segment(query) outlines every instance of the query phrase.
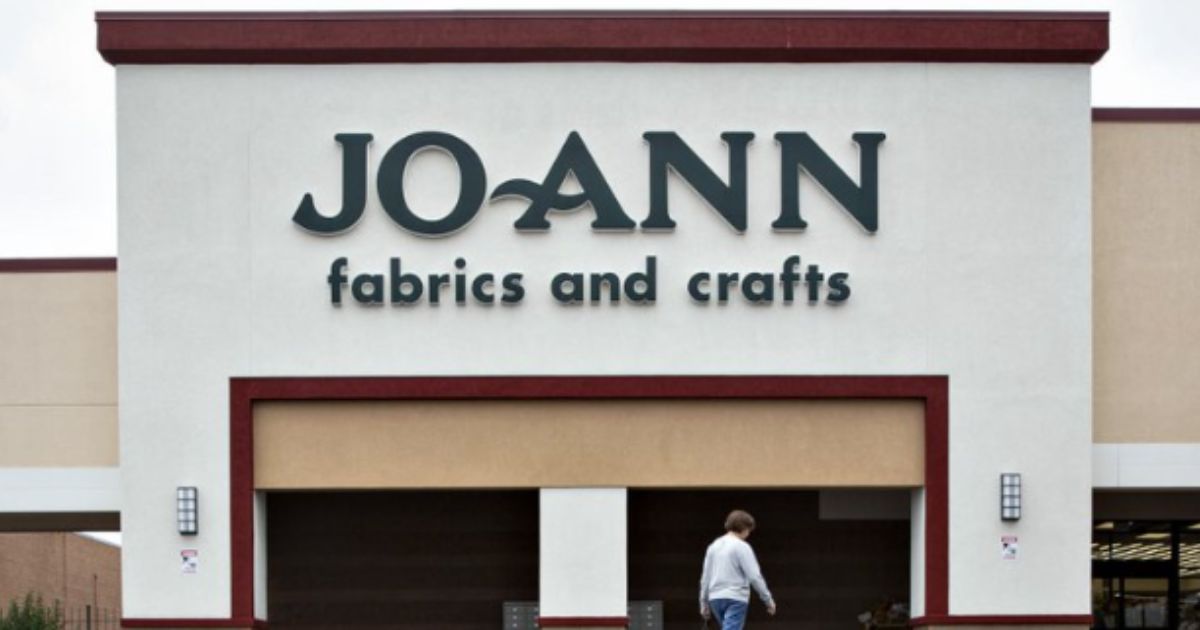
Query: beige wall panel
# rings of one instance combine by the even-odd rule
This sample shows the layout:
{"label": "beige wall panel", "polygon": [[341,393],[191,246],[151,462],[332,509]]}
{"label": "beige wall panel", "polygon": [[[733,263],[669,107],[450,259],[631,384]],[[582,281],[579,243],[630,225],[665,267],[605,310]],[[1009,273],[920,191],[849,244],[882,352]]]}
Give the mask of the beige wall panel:
{"label": "beige wall panel", "polygon": [[1094,439],[1097,443],[1176,442],[1200,442],[1200,263],[1200,123],[1098,123],[1094,125]]}
{"label": "beige wall panel", "polygon": [[0,406],[0,467],[112,467],[119,465],[118,424],[117,409],[115,405],[99,406]]}
{"label": "beige wall panel", "polygon": [[646,487],[791,486],[918,486],[923,484],[923,405],[920,401],[447,401],[400,401],[392,402],[309,402],[261,403],[255,406],[255,483],[262,489],[339,488],[396,488],[612,486]]}
{"label": "beige wall panel", "polygon": [[81,272],[77,273],[0,273],[0,388],[0,405],[66,405],[115,404],[117,397],[117,296],[115,272]]}

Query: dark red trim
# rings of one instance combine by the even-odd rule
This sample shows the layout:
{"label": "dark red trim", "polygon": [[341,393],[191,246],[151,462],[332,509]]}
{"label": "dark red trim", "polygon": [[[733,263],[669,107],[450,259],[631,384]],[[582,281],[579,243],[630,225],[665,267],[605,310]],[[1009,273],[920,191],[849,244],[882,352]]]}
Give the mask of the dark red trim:
{"label": "dark red trim", "polygon": [[949,610],[949,402],[948,383],[943,381],[942,386],[931,389],[925,396],[925,492],[925,613],[930,614],[946,614]]}
{"label": "dark red trim", "polygon": [[24,259],[0,259],[0,273],[73,272],[117,271],[117,258],[26,258]]}
{"label": "dark red trim", "polygon": [[613,617],[539,617],[537,622],[539,628],[599,627],[615,627],[626,628],[629,624],[629,618],[625,616]]}
{"label": "dark red trim", "polygon": [[911,627],[937,625],[1046,625],[1083,625],[1090,626],[1093,619],[1089,613],[1082,615],[931,615],[915,618],[909,623]]}
{"label": "dark red trim", "polygon": [[1200,108],[1093,108],[1092,113],[1093,121],[1100,122],[1200,122]]}
{"label": "dark red trim", "polygon": [[251,380],[232,379],[230,395],[231,509],[231,551],[233,560],[231,606],[232,614],[237,618],[254,617],[254,498],[253,463],[253,429]]}
{"label": "dark red trim", "polygon": [[203,618],[121,618],[121,626],[125,628],[234,628],[260,630],[264,630],[268,628],[267,622],[261,620],[246,618],[217,619]]}
{"label": "dark red trim", "polygon": [[487,399],[504,400],[595,399],[609,398],[647,399],[769,399],[846,398],[927,398],[945,386],[946,377],[936,376],[603,376],[536,377],[513,376],[509,377],[323,377],[231,378],[232,392],[256,401],[333,400],[398,400],[402,399],[453,400]]}
{"label": "dark red trim", "polygon": [[524,377],[232,378],[230,384],[230,418],[232,610],[235,618],[251,618],[254,608],[254,555],[253,404],[259,401],[333,400],[467,400],[628,399],[883,399],[919,399],[925,402],[926,502],[925,546],[926,612],[932,616],[945,616],[948,611],[948,499],[948,377],[938,376],[566,376],[562,377]]}
{"label": "dark red trim", "polygon": [[964,12],[459,12],[97,13],[99,52],[110,64],[257,63],[318,64],[338,63],[519,62],[998,62],[1095,63],[1108,49],[1108,13]]}

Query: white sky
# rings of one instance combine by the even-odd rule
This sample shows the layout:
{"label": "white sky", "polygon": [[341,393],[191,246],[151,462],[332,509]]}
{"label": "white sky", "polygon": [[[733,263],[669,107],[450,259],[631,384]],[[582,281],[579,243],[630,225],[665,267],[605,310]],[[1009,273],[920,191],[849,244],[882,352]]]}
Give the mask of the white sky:
{"label": "white sky", "polygon": [[[961,10],[1101,10],[1112,13],[1110,53],[1093,69],[1093,105],[1103,107],[1200,107],[1200,0],[890,0],[828,0],[658,1],[648,2],[581,0],[485,2],[481,0],[458,0],[453,2],[344,0],[0,0],[0,204],[0,257],[116,256],[114,110],[114,72],[95,52],[94,10],[185,10],[606,9],[732,9],[797,10],[846,9]],[[119,544],[120,534],[102,534],[106,540]]]}
{"label": "white sky", "polygon": [[1097,106],[1200,107],[1200,0],[890,0],[829,0],[657,1],[647,2],[580,0],[486,2],[479,0],[389,2],[365,0],[0,0],[0,138],[4,144],[0,159],[0,258],[63,256],[116,256],[114,132],[114,71],[95,52],[94,10],[539,9],[903,9],[1104,10],[1112,13],[1110,53],[1094,68],[1093,103]]}
{"label": "white sky", "polygon": [[117,532],[79,532],[84,536],[116,546],[120,546],[121,542],[121,534]]}

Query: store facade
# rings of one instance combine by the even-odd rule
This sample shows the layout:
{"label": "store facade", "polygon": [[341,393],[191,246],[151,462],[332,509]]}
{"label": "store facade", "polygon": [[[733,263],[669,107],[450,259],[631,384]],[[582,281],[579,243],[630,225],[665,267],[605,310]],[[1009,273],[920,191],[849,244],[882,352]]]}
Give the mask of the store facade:
{"label": "store facade", "polygon": [[[626,613],[628,488],[915,488],[910,570],[913,616],[930,620],[975,613],[1065,617],[1087,613],[1088,552],[1075,535],[1089,515],[1090,294],[1090,63],[1104,51],[1104,18],[729,16],[182,16],[100,16],[100,51],[118,67],[119,338],[125,550],[130,620],[228,617],[240,624],[270,616],[270,491],[386,489],[537,489],[540,625],[623,625]],[[859,434],[854,419],[830,429],[823,413],[715,409],[708,418],[679,407],[711,399],[752,401],[917,400],[923,406],[920,483],[887,469],[890,440]],[[175,477],[201,490],[205,523],[194,543],[205,570],[185,575],[162,554],[179,546],[179,532],[158,525],[164,505],[139,500]],[[1015,526],[999,519],[997,489],[1001,472],[1021,472],[1053,510],[1032,509]],[[314,401],[380,401],[383,409],[278,410],[270,405]],[[1033,50],[955,51],[973,28],[995,48],[1033,41]],[[1004,533],[1027,529],[1019,564],[996,551]],[[164,457],[140,447],[183,437],[188,447]],[[833,45],[854,49],[863,59],[822,58]],[[908,50],[942,46],[949,61]],[[791,413],[810,440],[788,433]],[[1005,448],[1020,434],[1041,438]],[[841,455],[827,463],[806,450]]]}
{"label": "store facade", "polygon": [[[540,627],[630,627],[630,601],[659,603],[667,629],[694,622],[694,569],[728,508],[749,507],[763,523],[753,540],[781,601],[779,626],[856,627],[854,613],[899,603],[915,627],[1089,627],[1095,607],[1093,491],[1163,489],[1165,481],[1106,472],[1135,470],[1149,442],[1194,442],[1171,419],[1154,435],[1120,435],[1135,391],[1097,390],[1094,379],[1136,380],[1137,364],[1124,361],[1144,340],[1103,336],[1122,304],[1105,281],[1134,273],[1138,260],[1106,253],[1153,247],[1093,219],[1094,209],[1153,179],[1155,153],[1121,121],[1101,134],[1090,106],[1090,67],[1107,49],[1106,14],[599,14],[98,14],[100,53],[117,67],[120,262],[117,278],[121,517],[126,627],[495,627],[507,603],[536,602]],[[177,489],[199,491],[198,533],[179,533]],[[1113,526],[1142,518],[1111,502]],[[1128,154],[1146,167],[1140,178],[1117,166]],[[1130,375],[1100,366],[1111,355]],[[1162,412],[1185,419],[1190,402]]]}

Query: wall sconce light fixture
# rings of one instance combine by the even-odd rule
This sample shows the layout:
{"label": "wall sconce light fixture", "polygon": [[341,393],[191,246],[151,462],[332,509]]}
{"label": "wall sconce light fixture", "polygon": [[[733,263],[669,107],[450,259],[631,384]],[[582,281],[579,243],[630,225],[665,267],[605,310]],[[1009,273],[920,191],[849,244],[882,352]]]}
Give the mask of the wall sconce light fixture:
{"label": "wall sconce light fixture", "polygon": [[1000,473],[1000,513],[1002,521],[1018,521],[1021,517],[1021,473]]}
{"label": "wall sconce light fixture", "polygon": [[198,489],[194,487],[177,487],[177,516],[178,530],[181,535],[198,535]]}

